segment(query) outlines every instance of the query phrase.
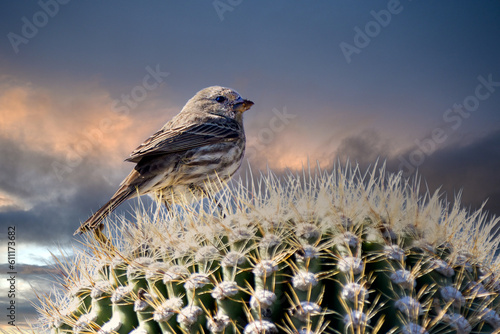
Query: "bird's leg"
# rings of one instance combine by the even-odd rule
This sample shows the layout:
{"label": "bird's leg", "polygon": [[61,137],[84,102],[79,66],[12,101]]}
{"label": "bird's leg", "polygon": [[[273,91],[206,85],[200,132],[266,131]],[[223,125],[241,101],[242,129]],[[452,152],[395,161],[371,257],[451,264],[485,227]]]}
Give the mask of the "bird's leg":
{"label": "bird's leg", "polygon": [[226,216],[225,211],[228,211],[224,209],[227,209],[225,208],[221,205],[221,203],[214,201],[216,200],[212,198],[213,201],[216,202],[217,205],[219,209],[219,213],[220,217],[225,218],[226,218]]}
{"label": "bird's leg", "polygon": [[171,212],[172,208],[171,204],[165,199],[164,198],[163,203],[166,208],[168,212]]}
{"label": "bird's leg", "polygon": [[223,219],[226,218],[227,215],[225,214],[224,209],[220,203],[218,203],[217,206],[218,206],[220,211],[219,212],[220,215]]}
{"label": "bird's leg", "polygon": [[161,203],[163,203],[163,204],[167,210],[168,214],[169,212],[170,214],[172,207],[168,200],[166,194],[165,196],[164,190],[160,190],[155,192],[153,198],[155,202],[156,206],[156,210],[155,212],[153,221],[158,221],[156,220],[160,217],[161,207]]}
{"label": "bird's leg", "polygon": [[94,236],[98,242],[103,248],[112,252],[116,250],[109,239],[105,236],[103,232],[104,228],[104,224],[101,223],[93,230],[94,234]]}

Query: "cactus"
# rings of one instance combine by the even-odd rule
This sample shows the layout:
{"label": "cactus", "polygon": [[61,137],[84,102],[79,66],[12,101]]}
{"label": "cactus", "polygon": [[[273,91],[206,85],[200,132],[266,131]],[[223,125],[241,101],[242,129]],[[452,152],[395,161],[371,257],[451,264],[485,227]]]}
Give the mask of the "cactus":
{"label": "cactus", "polygon": [[459,206],[459,197],[452,206],[438,194],[420,193],[418,180],[410,181],[397,174],[386,174],[384,166],[361,174],[360,169],[335,167],[332,172],[316,171],[281,179],[270,173],[257,181],[237,182],[225,189],[216,202],[212,200],[180,204],[168,213],[158,205],[149,210],[138,209],[134,222],[117,222],[106,231],[108,243],[87,237],[74,262],[66,265],[62,292],[41,296],[39,308],[44,329],[57,333],[297,333],[495,333],[500,332],[500,285],[498,260],[495,256],[499,241],[494,237],[494,228],[499,219],[489,218],[481,210],[471,213]]}

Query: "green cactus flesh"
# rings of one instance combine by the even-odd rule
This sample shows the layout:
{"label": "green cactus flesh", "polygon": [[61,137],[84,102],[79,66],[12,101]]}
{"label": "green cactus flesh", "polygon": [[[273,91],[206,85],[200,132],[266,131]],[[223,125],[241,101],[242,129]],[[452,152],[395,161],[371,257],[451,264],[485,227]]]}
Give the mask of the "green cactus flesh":
{"label": "green cactus flesh", "polygon": [[328,173],[319,171],[314,175],[288,177],[282,181],[271,173],[250,185],[239,182],[224,190],[217,204],[210,201],[180,204],[168,214],[163,208],[138,211],[135,222],[118,222],[106,231],[110,242],[99,242],[88,236],[84,248],[78,248],[75,263],[69,265],[63,292],[59,297],[41,298],[41,322],[54,333],[344,333],[496,333],[500,331],[498,262],[494,254],[498,244],[492,231],[498,219],[488,219],[481,211],[469,213],[456,204],[450,205],[437,194],[419,194],[417,182],[410,182],[399,175],[386,175],[383,168],[362,174],[357,170],[337,168]]}

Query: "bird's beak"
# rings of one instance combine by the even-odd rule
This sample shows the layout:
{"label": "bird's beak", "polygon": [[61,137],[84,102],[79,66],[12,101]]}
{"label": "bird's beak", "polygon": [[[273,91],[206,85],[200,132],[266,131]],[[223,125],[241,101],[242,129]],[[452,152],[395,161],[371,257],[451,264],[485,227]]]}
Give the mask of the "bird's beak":
{"label": "bird's beak", "polygon": [[234,105],[234,111],[243,113],[244,112],[251,108],[252,104],[253,106],[254,104],[252,101],[248,100],[243,100],[243,102],[238,103]]}

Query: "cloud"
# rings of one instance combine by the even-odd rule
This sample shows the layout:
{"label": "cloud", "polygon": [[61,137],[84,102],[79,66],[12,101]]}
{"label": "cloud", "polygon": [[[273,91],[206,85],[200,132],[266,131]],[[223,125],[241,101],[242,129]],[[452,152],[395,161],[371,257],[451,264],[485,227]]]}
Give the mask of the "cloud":
{"label": "cloud", "polygon": [[[433,190],[441,186],[443,190],[450,197],[463,189],[462,202],[474,208],[478,208],[482,202],[488,200],[485,209],[498,216],[500,216],[500,130],[495,130],[481,137],[465,138],[461,140],[454,140],[448,145],[435,151],[431,155],[427,156],[425,160],[418,168],[418,172]],[[399,164],[399,160],[393,159],[390,164],[392,169],[396,169]],[[415,148],[414,147],[401,154],[407,157]]]}
{"label": "cloud", "polygon": [[[500,215],[500,157],[500,129],[483,136],[470,137],[458,134],[441,147],[437,147],[430,155],[426,155],[421,165],[415,170],[432,191],[440,188],[450,201],[462,190],[462,203],[472,209],[478,209],[484,201],[488,201],[484,209],[495,215]],[[344,163],[348,158],[352,163],[359,163],[362,169],[372,165],[378,159],[382,162],[386,162],[388,171],[397,172],[401,169],[401,156],[408,157],[411,152],[419,148],[413,145],[400,151],[388,138],[384,138],[381,134],[373,129],[368,129],[357,135],[347,137],[342,140],[336,152],[336,157]],[[405,176],[411,176],[416,174],[414,173]]]}
{"label": "cloud", "polygon": [[378,160],[385,160],[390,156],[393,146],[393,145],[388,139],[384,138],[374,129],[369,128],[364,130],[357,135],[348,136],[342,140],[335,154],[335,158],[344,163],[349,160],[353,163],[357,163],[361,166],[365,166],[373,165]]}
{"label": "cloud", "polygon": [[5,194],[0,193],[0,212],[11,211],[23,210],[22,203],[19,199],[15,198],[11,195],[8,196]]}
{"label": "cloud", "polygon": [[[55,241],[68,240],[80,222],[86,218],[112,195],[123,178],[132,167],[131,163],[124,163],[123,159],[146,137],[161,126],[156,118],[159,112],[153,112],[150,118],[141,113],[140,106],[125,115],[117,113],[114,107],[115,102],[106,91],[93,84],[81,84],[59,89],[48,89],[17,81],[11,77],[0,77],[0,221],[6,225],[15,225],[23,232],[22,243],[33,242],[52,245]],[[145,102],[143,107],[148,108],[155,104]]]}
{"label": "cloud", "polygon": [[[247,142],[246,158],[254,167],[261,169],[270,168],[281,171],[285,169],[300,169],[310,161],[314,163],[318,162],[323,166],[331,166],[338,157],[337,151],[342,144],[346,154],[351,147],[346,141],[353,140],[358,137],[366,139],[367,134],[352,136],[352,132],[359,132],[359,128],[366,128],[370,123],[371,117],[363,117],[359,114],[353,115],[345,110],[333,110],[328,106],[315,106],[314,114],[307,109],[312,107],[308,105],[295,104],[291,106],[279,106],[262,112],[257,105],[255,112],[250,111],[245,123]],[[369,130],[370,135],[375,135],[375,131]],[[280,101],[287,101],[283,97]]]}
{"label": "cloud", "polygon": [[[37,301],[34,290],[41,292],[51,291],[54,286],[54,275],[58,274],[53,266],[38,266],[34,265],[18,264],[16,267],[16,272],[13,276],[15,285],[15,297],[9,297],[7,293],[0,295],[0,303],[8,306],[11,300],[15,300],[16,310],[16,324],[25,327],[27,318],[31,324],[37,317],[36,309],[32,307],[32,303]],[[10,274],[2,277],[0,284],[0,291],[10,291]],[[0,272],[6,273],[11,271],[6,264],[0,264]]]}
{"label": "cloud", "polygon": [[113,194],[120,181],[126,174],[131,164],[120,166],[110,166],[108,161],[102,162],[102,159],[93,159],[85,162],[72,172],[67,174],[63,180],[59,179],[53,168],[53,163],[58,157],[53,155],[49,152],[38,152],[22,147],[22,143],[11,141],[4,138],[0,140],[0,156],[9,157],[3,160],[0,166],[0,188],[4,194],[3,203],[17,202],[11,199],[20,199],[22,204],[17,205],[3,206],[0,212],[0,220],[4,226],[15,226],[19,231],[20,242],[50,245],[59,242],[69,242],[75,229],[79,226],[80,222],[84,220]]}
{"label": "cloud", "polygon": [[[57,272],[53,265],[33,265],[21,264],[16,267],[16,274],[20,277],[26,278],[26,276],[33,275],[49,275],[56,274]],[[6,273],[10,271],[8,265],[9,264],[0,264],[0,269],[2,273]]]}
{"label": "cloud", "polygon": [[[97,84],[82,84],[64,88],[54,87],[53,89],[35,86],[29,83],[14,83],[6,78],[0,78],[0,129],[3,138],[22,143],[22,147],[37,152],[49,152],[54,156],[68,160],[68,164],[76,164],[77,160],[103,157],[122,157],[140,140],[135,136],[145,135],[152,121],[142,117],[138,123],[133,113],[126,114],[118,112],[117,103],[105,90],[99,88]],[[122,134],[134,129],[132,135],[125,136]]]}

